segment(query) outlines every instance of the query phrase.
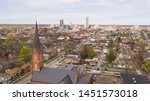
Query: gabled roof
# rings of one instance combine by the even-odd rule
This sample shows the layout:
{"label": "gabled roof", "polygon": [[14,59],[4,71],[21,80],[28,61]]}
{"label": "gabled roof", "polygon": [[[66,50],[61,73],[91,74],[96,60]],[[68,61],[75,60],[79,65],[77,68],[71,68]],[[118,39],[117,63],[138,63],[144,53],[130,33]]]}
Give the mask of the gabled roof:
{"label": "gabled roof", "polygon": [[73,83],[69,75],[68,75],[61,81],[65,84],[73,84]]}
{"label": "gabled roof", "polygon": [[65,84],[66,83],[71,83],[75,84],[76,83],[74,77],[75,73],[76,73],[75,71],[71,71],[62,69],[50,68],[45,67],[43,68],[42,68],[40,72],[34,72],[32,76],[32,81],[39,82],[41,82],[51,84],[57,84],[63,80]]}
{"label": "gabled roof", "polygon": [[35,29],[34,38],[33,46],[37,51],[38,52],[39,52],[41,48],[41,45],[39,37],[38,28],[37,21],[36,23]]}

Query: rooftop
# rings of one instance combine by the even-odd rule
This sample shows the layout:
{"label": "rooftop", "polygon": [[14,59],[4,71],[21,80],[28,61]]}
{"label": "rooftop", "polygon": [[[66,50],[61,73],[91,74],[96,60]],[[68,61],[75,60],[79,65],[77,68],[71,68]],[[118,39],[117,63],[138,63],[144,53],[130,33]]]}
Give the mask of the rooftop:
{"label": "rooftop", "polygon": [[92,83],[97,84],[121,84],[121,80],[120,77],[109,75],[97,75],[95,81]]}
{"label": "rooftop", "polygon": [[123,83],[126,84],[150,84],[150,81],[147,76],[141,75],[132,74],[126,73],[122,73],[121,76],[122,80],[123,78]]}
{"label": "rooftop", "polygon": [[62,80],[66,78],[66,76],[69,76],[70,80],[71,78],[72,83],[75,83],[74,77],[75,73],[75,71],[71,71],[62,69],[50,68],[45,67],[39,72],[34,72],[32,77],[32,81],[42,82],[52,84],[57,84],[62,81]]}

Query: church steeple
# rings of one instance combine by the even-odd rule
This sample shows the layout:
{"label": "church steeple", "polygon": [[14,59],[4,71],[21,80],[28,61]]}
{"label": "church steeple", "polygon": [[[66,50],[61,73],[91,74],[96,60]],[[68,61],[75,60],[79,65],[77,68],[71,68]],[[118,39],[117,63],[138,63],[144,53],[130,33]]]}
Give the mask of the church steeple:
{"label": "church steeple", "polygon": [[44,65],[43,56],[42,44],[40,42],[38,30],[38,26],[36,21],[35,30],[33,42],[33,46],[32,57],[32,72],[40,71]]}
{"label": "church steeple", "polygon": [[34,41],[34,46],[37,51],[38,53],[42,47],[41,46],[40,40],[39,37],[38,29],[37,20],[36,23],[35,28]]}

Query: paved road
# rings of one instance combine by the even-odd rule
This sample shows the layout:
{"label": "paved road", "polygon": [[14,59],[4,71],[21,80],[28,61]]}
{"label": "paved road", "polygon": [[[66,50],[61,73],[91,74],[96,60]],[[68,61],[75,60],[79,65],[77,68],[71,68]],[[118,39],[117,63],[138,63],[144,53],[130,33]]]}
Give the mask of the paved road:
{"label": "paved road", "polygon": [[56,58],[49,63],[45,65],[45,67],[52,68],[56,68],[60,61],[64,59],[64,53],[62,54],[57,58]]}
{"label": "paved road", "polygon": [[30,75],[26,77],[15,84],[27,84],[27,81],[28,83],[31,79],[32,77],[31,73]]}

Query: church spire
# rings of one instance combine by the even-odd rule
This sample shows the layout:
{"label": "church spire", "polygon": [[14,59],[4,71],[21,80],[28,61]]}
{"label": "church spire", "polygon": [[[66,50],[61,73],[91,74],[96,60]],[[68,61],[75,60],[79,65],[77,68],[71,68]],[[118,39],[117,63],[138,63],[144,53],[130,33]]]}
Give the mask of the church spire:
{"label": "church spire", "polygon": [[34,39],[34,44],[33,44],[35,49],[36,49],[37,52],[40,52],[41,46],[40,40],[39,37],[38,29],[37,20],[36,22],[35,28]]}
{"label": "church spire", "polygon": [[44,67],[43,55],[42,44],[40,42],[38,30],[38,26],[36,21],[35,30],[33,42],[32,58],[32,72],[39,71],[43,68],[41,67]]}

